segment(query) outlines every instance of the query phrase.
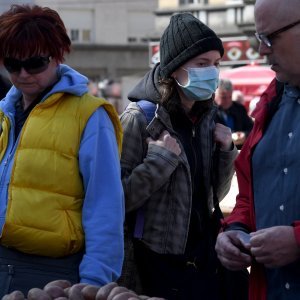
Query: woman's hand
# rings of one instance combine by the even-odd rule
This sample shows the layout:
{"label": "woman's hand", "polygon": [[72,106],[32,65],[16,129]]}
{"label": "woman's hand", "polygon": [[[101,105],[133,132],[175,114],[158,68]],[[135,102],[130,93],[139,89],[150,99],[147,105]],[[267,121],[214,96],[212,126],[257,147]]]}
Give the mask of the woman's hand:
{"label": "woman's hand", "polygon": [[147,143],[150,144],[156,144],[156,145],[164,148],[172,152],[178,156],[180,155],[181,151],[180,145],[178,143],[176,139],[172,137],[168,131],[164,130],[156,141],[151,138],[147,138]]}
{"label": "woman's hand", "polygon": [[228,151],[232,149],[232,136],[231,129],[217,122],[214,130],[214,134],[215,142],[220,144],[220,149],[224,151]]}

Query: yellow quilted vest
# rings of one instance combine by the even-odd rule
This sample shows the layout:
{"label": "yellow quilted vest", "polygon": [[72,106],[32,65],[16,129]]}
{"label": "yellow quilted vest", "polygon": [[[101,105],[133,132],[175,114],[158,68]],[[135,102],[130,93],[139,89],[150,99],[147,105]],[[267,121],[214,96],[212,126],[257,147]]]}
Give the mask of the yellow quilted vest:
{"label": "yellow quilted vest", "polygon": [[[122,140],[122,131],[118,116],[112,105],[104,100],[85,94],[82,98],[60,93],[51,96],[44,102],[39,104],[33,109],[23,127],[18,147],[16,151],[9,190],[6,218],[1,238],[1,245],[14,248],[25,253],[53,257],[61,257],[78,252],[84,247],[84,235],[81,220],[84,193],[82,180],[79,173],[78,152],[83,131],[89,118],[98,107],[103,106],[113,122],[120,153]],[[2,131],[0,141],[0,158],[1,160],[7,146],[8,135],[10,126],[7,122],[7,118],[2,118]]]}

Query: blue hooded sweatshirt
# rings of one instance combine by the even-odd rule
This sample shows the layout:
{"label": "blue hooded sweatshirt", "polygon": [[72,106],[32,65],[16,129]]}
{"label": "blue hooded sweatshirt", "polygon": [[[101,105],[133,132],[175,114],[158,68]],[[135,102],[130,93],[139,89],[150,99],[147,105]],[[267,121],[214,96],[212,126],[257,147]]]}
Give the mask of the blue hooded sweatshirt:
{"label": "blue hooded sweatshirt", "polygon": [[[82,221],[85,237],[85,253],[79,267],[80,282],[102,286],[117,279],[120,275],[124,256],[123,243],[124,198],[121,180],[119,156],[113,125],[104,108],[99,107],[92,115],[88,121],[83,133],[78,154],[80,171],[83,179],[85,194],[82,212]],[[21,100],[22,93],[13,86],[4,99],[0,103],[0,109],[10,118],[11,126],[8,148],[0,164],[0,225],[1,233],[5,220],[9,183],[16,149],[20,138],[15,139],[15,124],[16,102]],[[51,94],[62,92],[80,96],[88,92],[88,79],[66,65],[58,65],[57,73],[59,80],[41,101],[45,101]]]}

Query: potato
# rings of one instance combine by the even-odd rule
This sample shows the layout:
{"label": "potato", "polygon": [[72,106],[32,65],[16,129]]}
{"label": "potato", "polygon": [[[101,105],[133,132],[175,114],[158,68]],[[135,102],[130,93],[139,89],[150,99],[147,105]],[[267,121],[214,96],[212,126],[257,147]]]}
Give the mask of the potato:
{"label": "potato", "polygon": [[[137,297],[135,298],[139,299],[137,295],[133,292],[129,291],[127,288],[118,286],[116,287],[114,287],[109,294],[106,300],[120,299],[121,300],[127,299],[129,298],[129,294],[133,296],[131,297]],[[121,298],[121,294],[123,295]],[[127,294],[127,298],[125,298],[126,296]]]}
{"label": "potato", "polygon": [[49,285],[45,287],[44,290],[49,295],[54,299],[61,297],[66,297],[67,295],[62,287],[53,285]]}
{"label": "potato", "polygon": [[81,292],[82,290],[87,284],[81,283],[80,283],[73,285],[68,291],[68,298],[71,300],[84,300],[84,298]]}
{"label": "potato", "polygon": [[29,290],[27,297],[28,300],[52,300],[52,298],[43,290],[37,288],[33,288]]}
{"label": "potato", "polygon": [[82,294],[85,300],[95,300],[96,298],[97,292],[99,291],[100,287],[89,285],[85,287],[81,290]]}
{"label": "potato", "polygon": [[45,289],[52,286],[57,286],[63,288],[61,289],[65,289],[68,288],[72,286],[71,282],[70,282],[67,280],[57,280],[50,282],[43,288]]}
{"label": "potato", "polygon": [[113,289],[114,288],[118,286],[118,284],[114,282],[112,282],[105,285],[106,286],[101,287],[97,293],[96,298],[96,300],[107,300],[108,298],[108,296]]}
{"label": "potato", "polygon": [[15,291],[7,295],[6,295],[1,299],[3,300],[24,300],[25,298],[24,294],[22,292],[18,291]]}

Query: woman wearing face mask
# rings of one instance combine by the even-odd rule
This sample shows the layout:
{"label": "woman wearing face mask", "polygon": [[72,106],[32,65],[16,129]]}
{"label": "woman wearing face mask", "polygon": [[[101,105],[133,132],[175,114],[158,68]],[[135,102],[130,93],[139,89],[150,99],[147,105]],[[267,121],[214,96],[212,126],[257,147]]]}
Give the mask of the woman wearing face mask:
{"label": "woman wearing face mask", "polygon": [[[237,151],[232,142],[230,129],[214,122],[216,107],[213,101],[219,78],[219,63],[224,52],[222,42],[210,28],[188,13],[172,15],[170,23],[162,35],[160,43],[160,53],[161,61],[150,71],[145,76],[129,94],[130,103],[121,116],[124,133],[123,149],[121,158],[122,178],[126,202],[126,223],[128,232],[133,236],[134,254],[142,285],[142,292],[150,296],[157,296],[169,299],[200,299],[224,299],[219,289],[216,271],[217,260],[215,254],[212,216],[217,200],[222,200],[229,190],[233,171],[233,164]],[[148,126],[151,103],[157,106],[154,118]],[[130,273],[126,261],[122,273]],[[140,100],[147,100],[149,105],[141,104]]]}

